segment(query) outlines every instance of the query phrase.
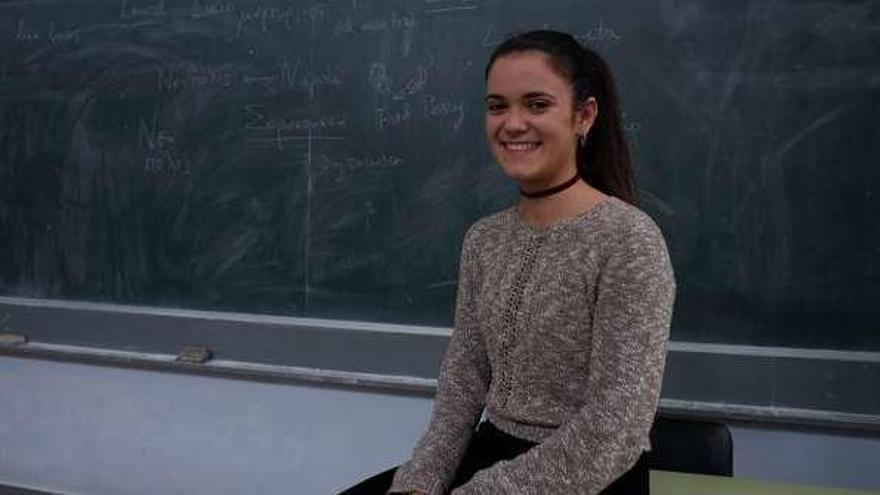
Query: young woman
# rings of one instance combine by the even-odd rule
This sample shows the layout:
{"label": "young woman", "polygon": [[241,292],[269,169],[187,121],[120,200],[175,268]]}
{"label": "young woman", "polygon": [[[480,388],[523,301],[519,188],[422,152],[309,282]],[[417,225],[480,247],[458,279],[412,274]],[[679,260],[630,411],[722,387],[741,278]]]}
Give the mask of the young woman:
{"label": "young woman", "polygon": [[[654,222],[634,206],[630,163],[611,74],[601,58],[569,35],[551,31],[533,31],[508,39],[491,55],[486,74],[486,136],[490,149],[504,173],[519,184],[522,198],[517,206],[481,219],[470,228],[463,243],[454,333],[441,367],[432,419],[408,462],[345,493],[492,494],[647,494],[649,477],[642,452],[650,448],[649,433],[658,402],[675,289],[672,269],[663,237]],[[485,420],[474,430],[485,409]]]}

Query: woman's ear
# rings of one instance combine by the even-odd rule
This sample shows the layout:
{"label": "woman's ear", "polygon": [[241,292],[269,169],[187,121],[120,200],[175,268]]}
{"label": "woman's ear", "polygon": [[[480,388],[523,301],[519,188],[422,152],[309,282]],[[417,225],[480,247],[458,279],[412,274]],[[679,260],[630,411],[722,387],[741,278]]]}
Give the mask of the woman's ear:
{"label": "woman's ear", "polygon": [[595,97],[590,96],[584,103],[582,103],[576,111],[576,125],[577,133],[582,136],[587,134],[592,127],[598,115],[598,105]]}

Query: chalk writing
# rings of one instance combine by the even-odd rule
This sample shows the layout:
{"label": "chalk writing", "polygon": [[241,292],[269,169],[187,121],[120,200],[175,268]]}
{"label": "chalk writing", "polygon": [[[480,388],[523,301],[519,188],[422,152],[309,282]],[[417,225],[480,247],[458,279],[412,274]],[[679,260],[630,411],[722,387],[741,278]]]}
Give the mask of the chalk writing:
{"label": "chalk writing", "polygon": [[253,130],[278,130],[276,129],[301,131],[318,130],[344,129],[347,124],[345,116],[326,116],[302,118],[291,118],[278,116],[268,115],[265,105],[246,105],[244,109],[247,115],[248,120],[244,129]]}
{"label": "chalk writing", "polygon": [[492,46],[492,47],[496,46],[502,42],[503,38],[497,35],[495,25],[488,25],[484,33],[483,37],[481,41],[482,46],[486,46],[487,47]]}
{"label": "chalk writing", "polygon": [[[368,271],[375,273],[380,276],[386,272],[388,268],[388,263],[387,256],[379,254],[372,254],[368,256],[333,256],[329,254],[320,257],[318,262],[322,265],[319,271],[325,273]],[[371,223],[368,217],[365,221],[369,227]],[[367,207],[360,209],[367,212]]]}
{"label": "chalk writing", "polygon": [[42,43],[57,44],[75,42],[79,42],[79,30],[75,28],[59,29],[54,22],[50,22],[45,30],[39,30],[27,25],[26,20],[23,18],[18,20],[14,41],[18,43]]}
{"label": "chalk writing", "polygon": [[181,159],[172,154],[169,150],[165,150],[161,154],[146,157],[144,164],[144,171],[151,174],[178,175],[189,175],[191,171],[190,161]]}
{"label": "chalk writing", "polygon": [[384,107],[376,109],[377,123],[379,130],[387,130],[398,126],[410,120],[412,116],[412,112],[410,106],[407,102],[403,102],[394,108],[388,108]]}
{"label": "chalk writing", "polygon": [[429,62],[425,65],[420,65],[415,68],[414,73],[404,79],[403,83],[396,86],[392,78],[388,73],[387,67],[384,63],[378,62],[374,62],[371,66],[369,73],[368,80],[370,84],[379,94],[390,96],[394,99],[402,99],[420,92],[426,84],[433,65],[433,60],[429,58]]}
{"label": "chalk writing", "polygon": [[139,136],[138,141],[141,147],[149,151],[156,151],[168,149],[176,141],[173,133],[166,129],[158,128],[157,115],[154,113],[151,124],[149,124],[142,119],[139,124]]}
{"label": "chalk writing", "polygon": [[158,68],[157,73],[157,87],[159,91],[173,91],[185,88],[228,87],[232,86],[235,79],[235,75],[230,67],[217,67],[201,66],[193,64],[181,64],[176,66]]}
{"label": "chalk writing", "polygon": [[[604,46],[616,44],[620,42],[622,38],[613,27],[607,25],[604,19],[600,18],[585,31],[579,32],[573,35],[579,42],[594,46]],[[482,46],[498,46],[505,38],[497,32],[497,28],[493,25],[488,25],[485,30],[481,42]],[[544,23],[543,28],[547,28],[550,26]]]}
{"label": "chalk writing", "polygon": [[399,13],[395,10],[392,10],[389,16],[376,19],[371,19],[360,22],[356,22],[350,17],[344,17],[338,20],[333,26],[332,31],[333,35],[353,34],[390,31],[399,30],[411,30],[415,28],[417,23],[414,13]]}
{"label": "chalk writing", "polygon": [[338,160],[331,159],[325,155],[320,155],[318,160],[319,172],[330,175],[334,183],[339,184],[345,180],[353,178],[355,174],[362,172],[375,171],[382,171],[396,169],[403,163],[403,158],[395,155],[389,155],[384,154],[361,157],[349,157]]}
{"label": "chalk writing", "polygon": [[188,175],[190,171],[189,161],[178,156],[174,153],[175,135],[170,130],[159,127],[158,114],[154,112],[150,124],[142,119],[139,124],[139,136],[138,140],[141,147],[146,153],[144,160],[144,171],[153,174],[176,174]]}
{"label": "chalk writing", "polygon": [[298,59],[293,63],[284,62],[280,69],[282,83],[287,87],[292,89],[299,88],[303,90],[313,99],[317,88],[321,87],[336,86],[341,86],[342,80],[335,66],[331,63],[326,64],[315,72],[303,67],[302,61]]}
{"label": "chalk writing", "polygon": [[329,132],[347,128],[347,120],[345,116],[337,115],[332,115],[312,117],[302,117],[294,118],[270,114],[265,105],[246,105],[244,109],[247,120],[244,129],[250,131],[260,131],[269,133],[271,137],[257,137],[247,138],[251,142],[267,142],[275,144],[279,150],[284,149],[284,142],[298,140],[307,140],[310,144],[313,139],[341,139],[340,136],[321,134],[315,132]]}
{"label": "chalk writing", "polygon": [[25,19],[20,19],[18,23],[17,30],[15,37],[15,41],[20,42],[39,42],[42,38],[39,33],[32,31],[25,23]]}
{"label": "chalk writing", "polygon": [[578,41],[594,46],[601,45],[611,45],[620,42],[621,37],[613,28],[606,25],[604,19],[599,18],[591,28],[584,32],[580,32],[574,35]]}
{"label": "chalk writing", "polygon": [[233,14],[235,11],[235,6],[230,2],[224,2],[220,1],[214,2],[205,2],[201,0],[194,0],[190,9],[191,16],[195,18],[200,18],[212,16]]}
{"label": "chalk writing", "polygon": [[364,32],[377,31],[386,31],[390,29],[412,29],[416,26],[415,17],[411,14],[404,16],[399,16],[396,11],[392,11],[390,19],[386,20],[382,19],[367,21],[360,25],[360,29]]}
{"label": "chalk writing", "polygon": [[391,79],[387,72],[387,67],[383,63],[375,62],[371,66],[368,79],[370,84],[381,94],[386,94],[391,92]]}
{"label": "chalk writing", "polygon": [[139,4],[134,0],[121,0],[119,12],[119,19],[126,19],[151,18],[163,17],[166,15],[165,4],[165,0],[153,0],[152,3],[145,3]]}
{"label": "chalk writing", "polygon": [[425,289],[441,289],[449,287],[453,287],[457,285],[458,281],[457,279],[446,279],[426,284],[425,285]]}
{"label": "chalk writing", "polygon": [[352,18],[346,18],[338,20],[334,26],[332,31],[334,35],[347,34],[351,34],[355,33],[355,29],[352,22]]}
{"label": "chalk writing", "polygon": [[238,16],[236,33],[240,35],[245,28],[251,24],[257,25],[261,31],[269,31],[270,27],[274,25],[281,25],[285,31],[292,31],[296,23],[300,18],[299,11],[291,7],[282,8],[276,7],[257,7],[253,10],[240,12]]}
{"label": "chalk writing", "polygon": [[54,22],[49,24],[47,37],[50,43],[79,42],[79,31],[76,29],[63,30],[57,31]]}
{"label": "chalk writing", "polygon": [[481,41],[481,45],[485,47],[493,47],[498,45],[502,40],[496,33],[496,29],[494,25],[488,25],[484,31]]}
{"label": "chalk writing", "polygon": [[316,23],[325,16],[325,10],[323,5],[317,4],[318,5],[313,5],[304,10],[303,13],[310,23],[313,29],[314,29]]}
{"label": "chalk writing", "polygon": [[399,156],[383,154],[375,156],[361,157],[354,158],[350,157],[345,159],[343,163],[346,170],[351,172],[363,170],[379,170],[395,168],[403,163],[403,159]]}
{"label": "chalk writing", "polygon": [[325,8],[321,3],[302,9],[291,7],[258,6],[250,10],[238,12],[236,27],[236,34],[241,35],[245,29],[252,25],[256,26],[260,31],[267,32],[274,28],[279,28],[287,32],[295,32],[298,24],[302,22],[308,22],[313,30],[316,23],[325,16]]}
{"label": "chalk writing", "polygon": [[426,95],[423,99],[423,115],[428,118],[453,116],[453,129],[457,130],[462,124],[464,117],[464,104],[460,101],[445,100],[432,95]]}
{"label": "chalk writing", "polygon": [[460,11],[470,11],[475,10],[479,7],[478,3],[473,0],[424,0],[425,6],[425,13],[430,14],[441,14]]}
{"label": "chalk writing", "polygon": [[[368,231],[373,229],[378,222],[380,214],[375,204],[372,200],[368,200],[365,204],[363,209],[362,209],[365,219],[364,223]],[[385,258],[384,255],[380,257]]]}

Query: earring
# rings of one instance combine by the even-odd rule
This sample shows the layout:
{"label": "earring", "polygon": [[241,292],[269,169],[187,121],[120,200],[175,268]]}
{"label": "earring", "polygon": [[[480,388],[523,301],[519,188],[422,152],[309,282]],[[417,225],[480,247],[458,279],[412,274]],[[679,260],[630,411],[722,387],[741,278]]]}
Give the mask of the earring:
{"label": "earring", "polygon": [[579,134],[578,142],[580,147],[584,147],[587,139],[588,133],[586,132],[580,135]]}

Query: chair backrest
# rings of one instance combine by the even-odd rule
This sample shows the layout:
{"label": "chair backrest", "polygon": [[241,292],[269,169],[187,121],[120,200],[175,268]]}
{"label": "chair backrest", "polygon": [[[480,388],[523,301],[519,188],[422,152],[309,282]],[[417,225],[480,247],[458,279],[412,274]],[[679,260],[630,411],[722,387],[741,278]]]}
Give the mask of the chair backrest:
{"label": "chair backrest", "polygon": [[648,467],[652,470],[674,471],[698,474],[733,476],[733,452],[732,439],[729,429],[723,423],[708,421],[666,417],[658,415],[655,419],[650,434],[652,449],[648,454]]}

